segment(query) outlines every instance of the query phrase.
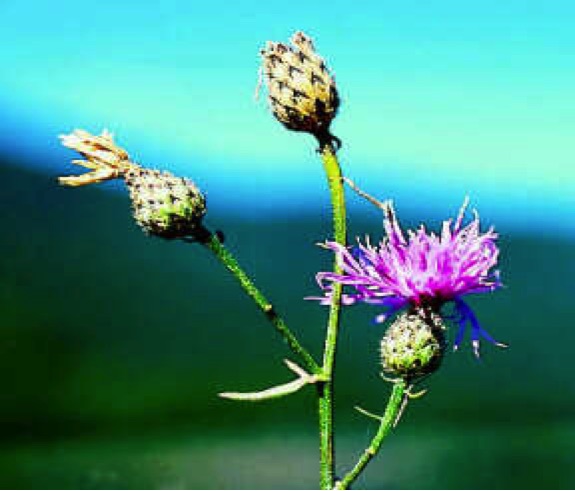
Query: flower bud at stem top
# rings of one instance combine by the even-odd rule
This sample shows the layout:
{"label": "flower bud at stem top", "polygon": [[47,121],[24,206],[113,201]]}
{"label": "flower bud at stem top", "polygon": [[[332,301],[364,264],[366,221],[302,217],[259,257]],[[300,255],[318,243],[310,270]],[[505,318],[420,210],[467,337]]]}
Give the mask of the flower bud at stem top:
{"label": "flower bud at stem top", "polygon": [[445,338],[444,334],[445,328],[440,317],[428,312],[417,311],[400,314],[388,329],[381,342],[381,359],[384,372],[411,382],[419,378],[432,373],[440,367],[445,349]]}
{"label": "flower bud at stem top", "polygon": [[289,130],[312,133],[323,144],[329,144],[334,138],[329,131],[329,127],[337,112],[340,102],[334,78],[326,66],[324,61],[316,52],[311,38],[302,32],[296,32],[291,39],[291,45],[269,41],[261,53],[263,64],[262,68],[267,87],[270,106],[275,117]]}

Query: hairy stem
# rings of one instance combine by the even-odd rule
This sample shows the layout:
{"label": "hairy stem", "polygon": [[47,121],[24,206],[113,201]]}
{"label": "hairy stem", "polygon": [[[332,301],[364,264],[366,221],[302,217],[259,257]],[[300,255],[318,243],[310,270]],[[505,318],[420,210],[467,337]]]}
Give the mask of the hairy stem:
{"label": "hairy stem", "polygon": [[383,441],[387,435],[394,426],[402,410],[402,407],[407,396],[406,389],[406,383],[403,381],[399,381],[394,384],[393,389],[379,427],[377,432],[367,448],[364,451],[357,463],[350,472],[345,475],[343,479],[335,484],[336,489],[348,489],[351,484],[356,480],[368,464],[377,453]]}
{"label": "hairy stem", "polygon": [[[318,412],[319,416],[320,444],[320,483],[321,489],[333,489],[334,483],[334,445],[333,422],[333,378],[340,315],[342,286],[338,283],[334,283],[330,307],[324,350],[323,363],[323,374],[326,381],[318,386],[319,398]],[[330,192],[333,212],[333,218],[334,240],[343,245],[347,243],[345,197],[341,169],[333,147],[328,144],[321,149],[321,154]],[[336,260],[334,264],[334,272],[341,273],[341,269]]]}
{"label": "hairy stem", "polygon": [[293,353],[297,355],[311,373],[319,375],[323,373],[322,369],[316,362],[311,355],[300,343],[281,317],[278,315],[273,306],[256,286],[241,267],[235,258],[223,244],[217,236],[206,231],[206,238],[202,242],[217,258],[237,280],[242,288],[264,314],[283,338]]}

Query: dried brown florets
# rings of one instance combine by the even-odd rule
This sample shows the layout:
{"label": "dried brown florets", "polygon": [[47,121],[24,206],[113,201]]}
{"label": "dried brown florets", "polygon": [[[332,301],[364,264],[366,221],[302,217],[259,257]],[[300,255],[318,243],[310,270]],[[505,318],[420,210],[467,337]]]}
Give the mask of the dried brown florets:
{"label": "dried brown florets", "polygon": [[114,142],[112,134],[104,129],[100,135],[94,135],[83,130],[77,129],[70,134],[59,136],[63,145],[78,152],[86,160],[72,160],[75,164],[91,170],[83,175],[60,177],[59,183],[69,186],[79,186],[96,183],[120,177],[131,168],[137,166],[130,161],[128,153]]}

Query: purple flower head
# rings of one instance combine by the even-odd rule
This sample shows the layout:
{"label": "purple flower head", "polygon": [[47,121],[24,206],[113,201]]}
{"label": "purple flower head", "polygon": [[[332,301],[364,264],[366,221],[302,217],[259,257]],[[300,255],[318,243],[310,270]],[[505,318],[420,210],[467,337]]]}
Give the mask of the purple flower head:
{"label": "purple flower head", "polygon": [[464,218],[468,202],[466,198],[455,221],[451,220],[444,221],[439,234],[427,231],[423,224],[416,230],[402,231],[390,201],[382,206],[385,212],[384,225],[386,236],[377,246],[372,246],[367,236],[364,243],[358,240],[358,245],[351,249],[334,242],[328,242],[325,247],[335,252],[342,274],[322,272],[317,275],[317,282],[326,295],[318,299],[323,304],[330,304],[333,283],[339,283],[348,288],[342,299],[344,306],[361,302],[383,306],[386,312],[376,317],[376,322],[383,322],[386,318],[404,308],[428,308],[438,313],[445,304],[452,303],[454,307],[454,315],[444,317],[456,320],[459,326],[454,348],[458,349],[468,324],[471,329],[471,338],[475,353],[478,354],[480,337],[499,345],[486,331],[481,328],[472,310],[462,299],[464,295],[493,291],[501,286],[498,271],[493,270],[497,263],[499,251],[496,243],[497,235],[492,228],[481,234],[478,214],[474,211],[474,218],[464,226]]}

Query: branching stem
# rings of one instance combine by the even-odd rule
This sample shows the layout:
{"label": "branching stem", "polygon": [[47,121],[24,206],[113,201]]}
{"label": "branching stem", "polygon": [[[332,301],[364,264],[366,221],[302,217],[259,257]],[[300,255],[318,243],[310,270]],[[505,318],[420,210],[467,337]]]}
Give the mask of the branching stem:
{"label": "branching stem", "polygon": [[311,355],[299,342],[296,337],[288,327],[282,317],[278,315],[273,306],[256,286],[241,267],[230,251],[226,248],[217,235],[206,231],[205,239],[200,242],[207,247],[228,270],[236,279],[242,288],[264,314],[270,322],[284,339],[293,353],[297,355],[310,373],[318,375],[322,375],[323,371]]}
{"label": "branching stem", "polygon": [[407,384],[403,381],[397,381],[394,385],[384,414],[377,432],[368,446],[364,451],[357,463],[350,472],[345,475],[343,479],[336,483],[335,489],[348,489],[351,484],[356,480],[368,464],[377,453],[383,441],[392,428],[396,425],[399,417],[409,396],[407,390]]}

